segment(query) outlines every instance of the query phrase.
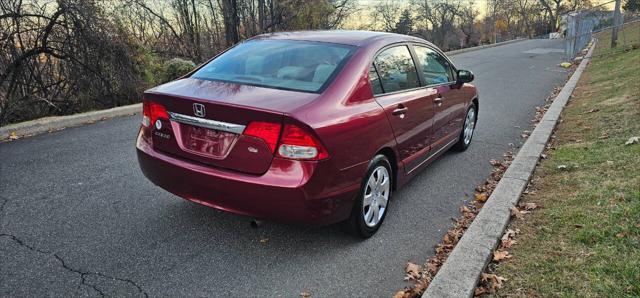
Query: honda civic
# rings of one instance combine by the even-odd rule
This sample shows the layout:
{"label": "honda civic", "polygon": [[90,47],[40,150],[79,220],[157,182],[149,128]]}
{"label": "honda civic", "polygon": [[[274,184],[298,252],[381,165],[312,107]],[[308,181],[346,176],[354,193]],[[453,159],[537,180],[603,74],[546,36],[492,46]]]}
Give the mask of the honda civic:
{"label": "honda civic", "polygon": [[432,44],[420,38],[390,33],[359,31],[308,31],[265,34],[249,39],[219,54],[179,79],[148,90],[143,94],[143,117],[136,143],[138,161],[145,176],[156,185],[187,200],[218,209],[255,218],[283,222],[323,225],[341,222],[356,235],[365,238],[372,236],[379,228],[393,203],[392,194],[432,161],[449,149],[465,150],[470,146],[478,114],[479,103],[476,88],[470,84],[474,77],[472,72],[456,68],[446,55]]}

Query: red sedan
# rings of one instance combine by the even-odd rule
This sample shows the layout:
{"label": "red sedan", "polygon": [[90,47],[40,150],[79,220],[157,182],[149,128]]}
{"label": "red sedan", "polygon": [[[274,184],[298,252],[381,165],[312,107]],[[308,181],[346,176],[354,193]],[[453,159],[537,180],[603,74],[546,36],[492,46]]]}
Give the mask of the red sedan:
{"label": "red sedan", "polygon": [[143,102],[143,118],[136,144],[139,163],[144,175],[158,186],[185,199],[211,207],[257,218],[288,222],[323,224],[343,222],[357,235],[365,238],[374,234],[383,222],[393,193],[424,167],[451,147],[464,151],[470,145],[478,113],[478,98],[471,71],[457,69],[438,48],[423,39],[397,34],[360,31],[313,31],[260,35],[230,48],[180,79],[145,91]]}

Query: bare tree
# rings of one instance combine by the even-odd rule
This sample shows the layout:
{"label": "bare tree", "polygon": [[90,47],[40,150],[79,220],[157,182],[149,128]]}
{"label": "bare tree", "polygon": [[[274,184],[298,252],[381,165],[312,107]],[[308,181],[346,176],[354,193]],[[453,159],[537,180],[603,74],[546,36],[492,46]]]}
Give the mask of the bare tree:
{"label": "bare tree", "polygon": [[445,49],[449,48],[447,37],[448,32],[454,31],[454,22],[461,12],[461,2],[453,0],[444,0],[435,2],[424,0],[414,2],[418,11],[418,16],[428,23],[432,33],[432,41],[439,46]]}
{"label": "bare tree", "polygon": [[533,28],[534,19],[537,14],[540,10],[537,4],[534,0],[516,0],[515,2],[517,7],[517,11],[520,17],[521,21],[523,25],[523,32],[528,38],[532,38],[534,33]]}
{"label": "bare tree", "polygon": [[469,2],[466,6],[461,7],[458,18],[459,18],[459,27],[465,36],[463,46],[467,46],[473,44],[477,44],[480,38],[480,34],[476,29],[476,18],[478,17],[479,13],[475,6],[473,2]]}
{"label": "bare tree", "polygon": [[69,113],[93,107],[110,107],[137,100],[137,96],[144,85],[139,83],[140,72],[131,58],[135,56],[135,48],[125,40],[116,38],[122,29],[107,20],[101,8],[92,2],[64,0],[57,1],[31,1],[27,4],[20,1],[5,1],[0,6],[0,46],[2,50],[0,56],[0,124],[44,115]]}
{"label": "bare tree", "polygon": [[389,0],[379,2],[374,6],[371,15],[372,20],[376,24],[380,24],[383,31],[391,32],[394,30],[399,18],[402,11],[400,4],[396,1],[387,1]]}

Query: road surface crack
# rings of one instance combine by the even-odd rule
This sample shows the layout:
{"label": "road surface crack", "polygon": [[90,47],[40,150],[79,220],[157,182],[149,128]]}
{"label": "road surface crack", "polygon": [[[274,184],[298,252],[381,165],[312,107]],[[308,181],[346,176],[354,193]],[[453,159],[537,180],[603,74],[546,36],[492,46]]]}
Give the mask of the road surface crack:
{"label": "road surface crack", "polygon": [[10,238],[15,242],[21,246],[33,251],[43,254],[50,254],[50,252],[41,250],[27,244],[23,241],[17,237],[13,235],[9,234],[2,233],[1,232],[0,237],[6,237]]}
{"label": "road surface crack", "polygon": [[95,276],[103,278],[126,283],[131,285],[137,289],[140,294],[147,298],[149,297],[147,293],[143,290],[143,288],[134,281],[130,279],[115,277],[107,275],[102,273],[96,272],[85,272],[74,268],[69,265],[59,254],[39,249],[26,243],[22,240],[14,235],[2,233],[0,237],[6,237],[12,239],[16,243],[21,246],[33,251],[46,255],[52,255],[58,261],[59,261],[63,268],[66,270],[80,275],[81,280],[81,284],[90,287],[95,291],[102,297],[106,296],[104,292],[95,284],[89,283],[86,278],[90,276]]}
{"label": "road surface crack", "polygon": [[97,285],[88,283],[86,280],[87,275],[92,273],[88,273],[80,271],[76,269],[72,268],[65,263],[64,259],[57,254],[53,254],[53,255],[62,265],[62,267],[68,271],[79,274],[81,278],[81,284],[88,286],[95,290],[101,297],[105,296],[104,292],[97,287]]}

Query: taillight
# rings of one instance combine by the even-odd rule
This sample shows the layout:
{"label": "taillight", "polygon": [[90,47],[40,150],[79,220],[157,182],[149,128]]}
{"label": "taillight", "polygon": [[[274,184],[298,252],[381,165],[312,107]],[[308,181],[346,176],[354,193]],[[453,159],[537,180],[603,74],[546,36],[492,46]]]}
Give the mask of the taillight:
{"label": "taillight", "polygon": [[165,107],[160,104],[147,100],[143,100],[143,113],[142,126],[149,127],[154,124],[157,119],[169,119],[169,117]]}
{"label": "taillight", "polygon": [[290,124],[286,124],[284,127],[277,152],[278,156],[291,159],[308,160],[319,160],[327,158],[328,154],[319,141],[312,135],[305,130],[297,126]]}
{"label": "taillight", "polygon": [[305,130],[295,125],[289,124],[284,125],[284,129],[280,124],[268,122],[261,122],[255,121],[249,123],[242,134],[262,139],[277,156],[290,159],[303,160],[320,160],[328,157],[328,153],[317,139]]}
{"label": "taillight", "polygon": [[243,133],[245,135],[256,137],[261,139],[265,141],[271,150],[272,154],[274,152],[277,144],[280,133],[281,125],[276,123],[264,122],[251,122],[246,128]]}

